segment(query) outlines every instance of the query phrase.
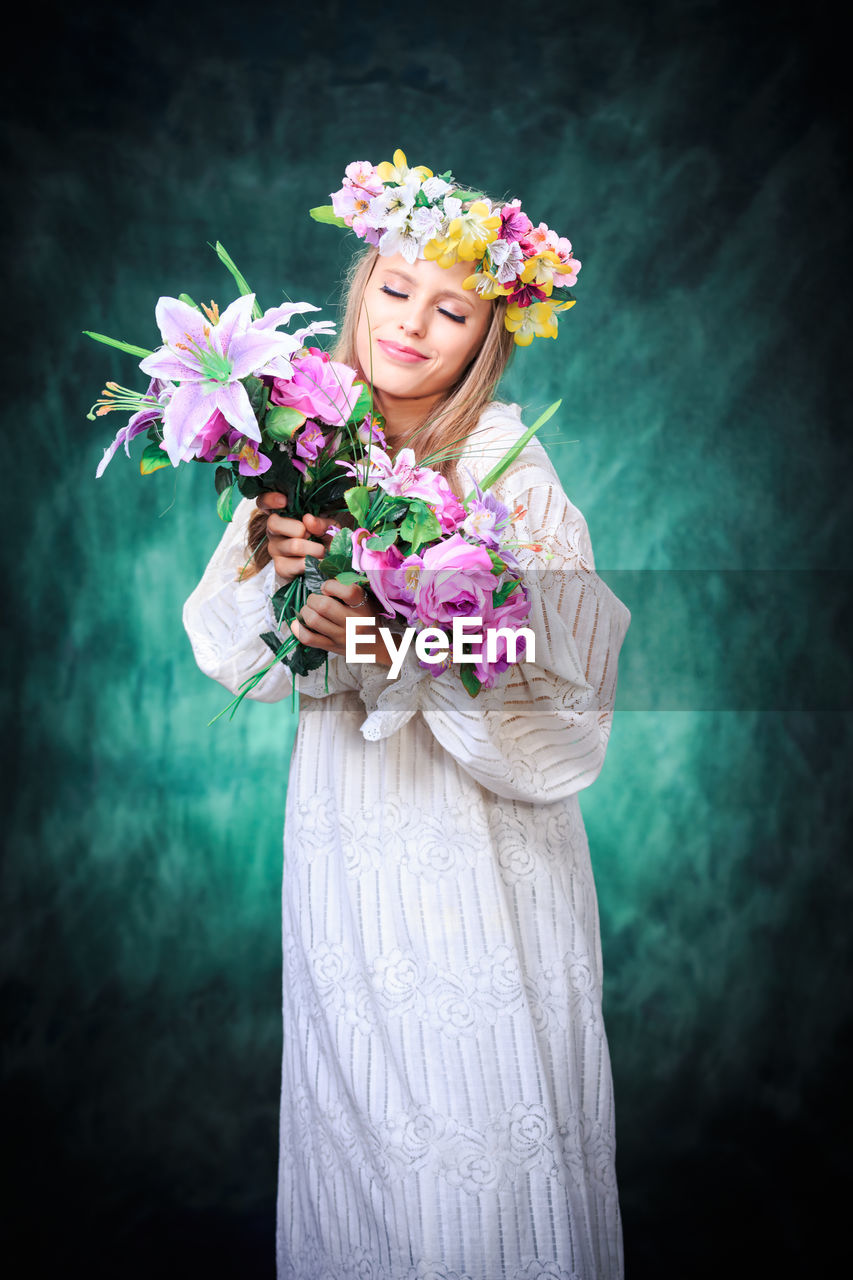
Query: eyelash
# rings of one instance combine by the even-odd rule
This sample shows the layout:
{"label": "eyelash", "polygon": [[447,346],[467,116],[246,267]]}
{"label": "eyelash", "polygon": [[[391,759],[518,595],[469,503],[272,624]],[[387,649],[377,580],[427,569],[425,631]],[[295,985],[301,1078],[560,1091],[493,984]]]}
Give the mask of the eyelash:
{"label": "eyelash", "polygon": [[[463,324],[467,321],[465,316],[454,314],[440,307],[437,309],[440,313],[458,324]],[[396,298],[408,298],[407,294],[392,289],[387,285],[381,285],[381,290],[389,296]]]}

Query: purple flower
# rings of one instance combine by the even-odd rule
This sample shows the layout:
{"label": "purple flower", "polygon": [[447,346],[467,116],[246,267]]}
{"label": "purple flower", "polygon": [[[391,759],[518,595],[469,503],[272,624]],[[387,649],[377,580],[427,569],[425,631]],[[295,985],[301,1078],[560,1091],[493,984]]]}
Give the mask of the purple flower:
{"label": "purple flower", "polygon": [[498,238],[510,242],[517,242],[523,240],[532,229],[532,224],[529,218],[520,210],[520,200],[517,199],[503,206],[500,211],[501,223],[501,230]]}
{"label": "purple flower", "polygon": [[229,435],[228,446],[231,451],[227,456],[227,460],[239,462],[238,470],[241,475],[248,476],[255,476],[263,474],[271,468],[272,464],[270,458],[260,452],[255,442],[244,437],[237,431],[232,430]]}
{"label": "purple flower", "polygon": [[489,491],[484,494],[475,480],[474,484],[476,497],[468,503],[466,517],[461,524],[461,532],[494,550],[500,549],[500,540],[496,534],[507,527],[509,520],[508,508],[503,504]]}
{"label": "purple flower", "polygon": [[[319,451],[325,446],[326,440],[317,422],[308,421],[300,431],[295,448],[295,453],[301,458],[307,461],[316,461]],[[298,468],[305,473],[304,465]]]}
{"label": "purple flower", "polygon": [[154,377],[150,383],[145,399],[157,401],[134,413],[128,421],[117,433],[114,440],[106,449],[96,472],[96,478],[100,478],[120,446],[124,446],[126,454],[130,456],[129,444],[131,440],[144,431],[154,422],[163,417],[168,401],[175,389],[172,385]]}
{"label": "purple flower", "polygon": [[386,441],[384,433],[380,427],[370,418],[366,418],[363,422],[359,424],[356,430],[357,437],[361,443],[366,448],[373,444],[377,444],[385,450],[386,445]]}
{"label": "purple flower", "polygon": [[508,300],[509,304],[515,303],[520,307],[525,308],[537,301],[547,301],[547,295],[543,289],[534,284],[522,284],[509,296]]}
{"label": "purple flower", "polygon": [[[483,616],[483,629],[485,637],[490,630],[503,628],[515,631],[529,622],[529,602],[523,588],[519,587],[510,594],[505,602],[496,609],[489,608]],[[495,684],[498,674],[508,669],[510,663],[507,657],[507,640],[504,636],[496,635],[496,659],[493,664],[486,661],[487,649],[484,641],[481,658],[473,664],[473,671],[484,687],[489,688]],[[521,636],[518,640],[516,651],[516,661],[522,660],[526,651],[525,637]]]}

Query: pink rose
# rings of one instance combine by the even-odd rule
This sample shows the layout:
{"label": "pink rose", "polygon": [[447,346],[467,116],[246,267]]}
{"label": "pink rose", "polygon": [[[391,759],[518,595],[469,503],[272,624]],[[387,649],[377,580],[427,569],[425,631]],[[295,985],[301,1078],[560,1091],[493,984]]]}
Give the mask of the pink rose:
{"label": "pink rose", "polygon": [[[506,628],[514,631],[527,625],[529,618],[529,602],[523,589],[519,586],[511,594],[504,603],[494,610],[490,609],[483,622],[484,643],[482,649],[482,657],[473,666],[474,673],[484,687],[489,688],[495,684],[498,674],[507,670],[510,664],[507,657],[507,641],[505,637],[497,635],[496,658],[495,663],[488,663],[486,659],[487,650],[485,638],[491,629]],[[518,639],[516,650],[516,661],[523,661],[526,650],[526,641],[523,636]]]}
{"label": "pink rose", "polygon": [[311,347],[307,355],[294,358],[292,362],[294,371],[292,378],[275,378],[270,397],[272,404],[293,407],[310,418],[317,418],[330,425],[339,425],[347,420],[358,398],[358,392],[352,387],[357,373],[350,366],[330,360],[328,354]]}
{"label": "pink rose", "polygon": [[392,618],[400,613],[409,624],[416,619],[414,604],[414,585],[408,573],[408,567],[399,549],[394,545],[383,551],[374,551],[363,545],[373,534],[363,528],[357,528],[352,535],[352,563],[354,571],[366,573],[372,591],[383,606],[385,616]]}
{"label": "pink rose", "polygon": [[491,611],[491,600],[496,581],[491,559],[484,547],[474,546],[456,533],[424,551],[421,558],[422,567],[416,595],[417,614],[424,624],[450,627],[455,616],[483,617]]}

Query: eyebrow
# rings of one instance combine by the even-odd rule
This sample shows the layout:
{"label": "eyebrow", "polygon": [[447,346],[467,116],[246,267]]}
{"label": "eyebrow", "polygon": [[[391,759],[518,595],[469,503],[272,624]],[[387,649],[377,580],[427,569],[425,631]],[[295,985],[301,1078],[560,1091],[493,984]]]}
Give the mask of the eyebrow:
{"label": "eyebrow", "polygon": [[[464,292],[449,288],[438,292],[434,297],[448,297],[465,304],[473,311],[473,304],[469,295]],[[417,284],[416,279],[404,271],[390,268],[385,268],[385,274],[398,277],[406,281],[411,284]]]}

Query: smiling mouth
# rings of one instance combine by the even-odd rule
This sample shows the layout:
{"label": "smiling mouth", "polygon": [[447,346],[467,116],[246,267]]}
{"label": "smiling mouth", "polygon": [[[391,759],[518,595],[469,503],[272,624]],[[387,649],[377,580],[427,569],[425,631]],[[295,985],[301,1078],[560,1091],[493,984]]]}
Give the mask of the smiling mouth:
{"label": "smiling mouth", "polygon": [[429,357],[412,348],[389,340],[377,339],[378,344],[388,357],[406,363],[414,363],[427,360]]}

